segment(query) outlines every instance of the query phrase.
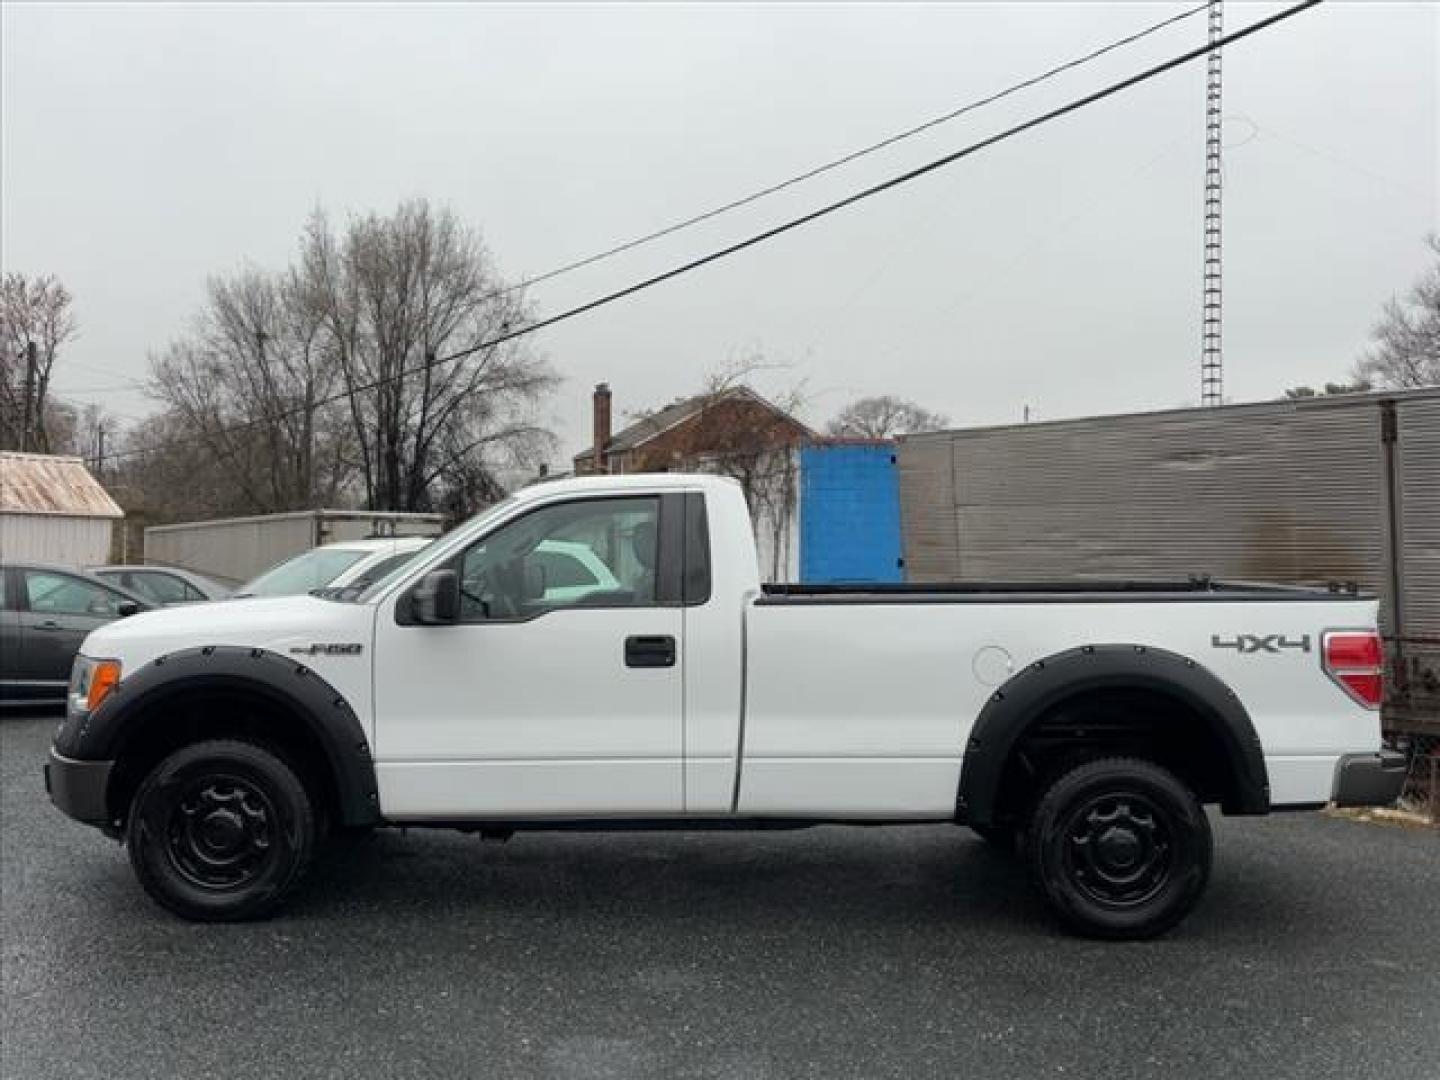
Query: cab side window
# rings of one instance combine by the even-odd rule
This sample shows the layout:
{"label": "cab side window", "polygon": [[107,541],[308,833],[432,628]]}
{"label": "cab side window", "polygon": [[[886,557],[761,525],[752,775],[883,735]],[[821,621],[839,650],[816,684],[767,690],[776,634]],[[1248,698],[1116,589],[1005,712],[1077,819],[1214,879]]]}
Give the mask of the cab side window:
{"label": "cab side window", "polygon": [[459,559],[462,622],[526,619],[547,611],[573,607],[652,607],[656,601],[659,500],[655,496],[580,500],[543,507],[508,524],[467,550]]}

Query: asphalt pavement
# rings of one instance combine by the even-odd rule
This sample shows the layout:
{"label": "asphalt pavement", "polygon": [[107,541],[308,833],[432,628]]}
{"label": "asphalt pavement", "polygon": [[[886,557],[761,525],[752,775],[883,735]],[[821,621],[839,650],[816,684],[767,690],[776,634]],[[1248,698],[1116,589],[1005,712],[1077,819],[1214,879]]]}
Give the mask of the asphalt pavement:
{"label": "asphalt pavement", "polygon": [[264,924],[197,927],[152,906],[132,878],[122,848],[51,808],[39,772],[55,720],[0,718],[0,989],[0,1075],[7,1078],[255,1077],[856,1078],[1215,1077],[1219,1078],[1440,1077],[1440,833],[1301,814],[1217,822],[1216,874],[1203,904],[1174,934],[1150,944],[1103,944],[1066,937],[1053,926],[1018,864],[957,827],[825,828],[782,833],[534,834],[499,845],[443,831],[386,832],[325,856],[287,912]]}

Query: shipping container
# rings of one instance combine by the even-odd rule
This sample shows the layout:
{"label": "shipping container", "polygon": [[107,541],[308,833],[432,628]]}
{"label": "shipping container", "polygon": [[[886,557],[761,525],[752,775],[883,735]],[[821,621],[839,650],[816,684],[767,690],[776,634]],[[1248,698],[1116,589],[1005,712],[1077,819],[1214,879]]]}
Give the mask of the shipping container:
{"label": "shipping container", "polygon": [[443,515],[433,514],[332,510],[324,509],[149,527],[144,532],[144,562],[181,567],[235,586],[285,559],[322,544],[386,536],[439,536],[444,527]]}
{"label": "shipping container", "polygon": [[1382,621],[1394,664],[1388,718],[1397,726],[1440,726],[1440,388],[1402,392],[1330,396],[1269,403],[1120,415],[924,434],[902,438],[899,447],[902,536],[907,577],[917,581],[1112,579],[1154,580],[1206,576],[1222,579],[1350,586],[1376,591],[1382,598]]}

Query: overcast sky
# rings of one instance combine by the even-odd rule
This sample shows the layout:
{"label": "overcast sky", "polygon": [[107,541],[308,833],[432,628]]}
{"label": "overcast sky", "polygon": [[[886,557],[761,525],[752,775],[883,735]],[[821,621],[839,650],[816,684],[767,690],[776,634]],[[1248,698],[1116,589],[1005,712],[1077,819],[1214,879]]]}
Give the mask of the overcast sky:
{"label": "overcast sky", "polygon": [[[479,228],[507,276],[529,276],[720,203],[948,110],[1193,5],[1026,3],[937,6],[263,5],[3,6],[3,268],[58,275],[74,292],[83,335],[63,357],[58,391],[137,417],[152,408],[126,381],[144,378],[148,355],[185,328],[212,272],[287,263],[308,210],[387,211],[411,195],[446,203]],[[566,458],[588,441],[590,386],[609,380],[620,416],[695,389],[705,373],[754,353],[786,367],[756,380],[765,393],[805,383],[810,421],[821,423],[856,395],[897,392],[964,425],[1018,420],[1027,403],[1039,419],[1189,404],[1197,400],[1204,67],[1197,63],[777,241],[538,335],[537,343],[567,379],[548,407]],[[1437,173],[1439,6],[1331,2],[1236,45],[1225,54],[1225,349],[1227,397],[1246,402],[1347,374],[1384,300],[1405,288],[1425,263],[1422,235],[1440,226]],[[1204,40],[1203,16],[1041,87],[725,218],[533,290],[539,312],[559,310],[950,150]],[[1261,18],[1284,5],[1228,3],[1227,30]]]}

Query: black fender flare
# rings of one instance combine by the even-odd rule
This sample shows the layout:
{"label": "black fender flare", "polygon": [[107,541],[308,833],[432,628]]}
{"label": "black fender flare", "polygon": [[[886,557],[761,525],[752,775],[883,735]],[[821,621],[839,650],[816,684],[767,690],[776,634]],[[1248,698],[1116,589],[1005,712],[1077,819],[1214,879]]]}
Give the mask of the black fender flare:
{"label": "black fender flare", "polygon": [[1161,649],[1131,644],[1087,645],[1031,663],[995,691],[977,716],[965,749],[957,798],[957,821],[982,825],[992,824],[1004,769],[1012,751],[1031,724],[1064,700],[1081,693],[1110,688],[1150,689],[1177,699],[1197,713],[1220,740],[1233,770],[1234,792],[1222,806],[1227,814],[1265,814],[1270,808],[1268,777],[1261,743],[1246,709],[1231,689],[1212,672],[1190,659]]}
{"label": "black fender flare", "polygon": [[129,740],[166,700],[200,691],[222,694],[229,690],[269,701],[300,717],[308,733],[322,748],[336,796],[339,822],[349,827],[381,823],[376,775],[370,745],[356,713],[344,696],[307,666],[268,650],[231,646],[203,646],[160,656],[121,680],[94,711],[86,715],[68,717],[55,738],[56,751],[70,758],[95,761],[114,761]]}

